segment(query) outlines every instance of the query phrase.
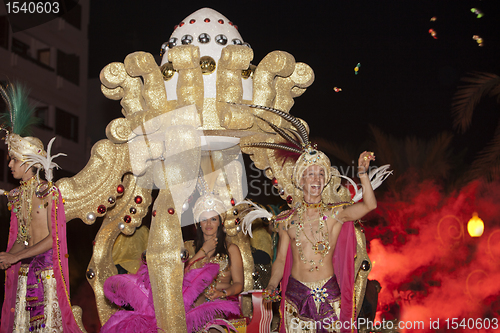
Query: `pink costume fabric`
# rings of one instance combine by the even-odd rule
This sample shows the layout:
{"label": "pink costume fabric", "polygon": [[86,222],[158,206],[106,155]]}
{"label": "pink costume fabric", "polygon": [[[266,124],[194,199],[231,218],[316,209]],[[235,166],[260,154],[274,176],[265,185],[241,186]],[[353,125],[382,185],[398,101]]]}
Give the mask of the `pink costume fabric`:
{"label": "pink costume fabric", "polygon": [[152,294],[147,266],[142,264],[136,274],[121,274],[113,276],[107,279],[104,285],[104,292],[106,297],[114,303],[120,306],[130,306],[134,311],[120,310],[113,314],[101,329],[101,332],[140,332],[149,333],[158,332],[156,321]]}
{"label": "pink costume fabric", "polygon": [[[57,197],[53,202],[51,214],[52,236],[53,241],[52,246],[53,271],[57,284],[57,296],[63,322],[63,331],[71,333],[77,332],[81,332],[75,320],[71,307],[69,291],[69,272],[67,255],[66,230],[66,221],[62,197],[59,190],[51,194]],[[12,332],[15,313],[11,310],[15,308],[18,274],[21,263],[17,263],[6,270],[5,287],[5,297],[2,310],[0,333],[8,333]],[[18,221],[15,213],[11,211],[11,219],[7,252],[12,248],[17,238],[18,228]]]}
{"label": "pink costume fabric", "polygon": [[[354,269],[354,261],[356,253],[356,238],[353,222],[345,222],[343,225],[337,241],[333,258],[334,271],[341,291],[341,311],[339,320],[342,324],[341,332],[351,332],[351,322],[355,320],[355,306],[353,297],[354,293],[355,274]],[[284,320],[285,306],[285,296],[288,283],[291,272],[293,260],[291,248],[289,247],[285,264],[284,273],[281,283],[281,292],[282,298],[280,306],[281,318],[280,329],[280,333],[286,333]]]}
{"label": "pink costume fabric", "polygon": [[[143,264],[136,274],[123,274],[113,276],[107,279],[104,285],[104,293],[109,300],[118,305],[132,307],[134,311],[121,310],[112,315],[102,328],[101,333],[117,332],[124,333],[140,332],[153,333],[158,331],[154,309],[153,299],[147,266]],[[239,315],[240,311],[238,303],[234,301],[218,299],[204,303],[196,307],[192,306],[196,300],[218,275],[220,265],[212,263],[207,263],[203,267],[191,270],[184,275],[182,291],[186,316],[187,332],[194,332],[204,329],[211,324],[220,325],[225,325],[234,329],[230,324],[223,320],[216,319],[218,315]]]}

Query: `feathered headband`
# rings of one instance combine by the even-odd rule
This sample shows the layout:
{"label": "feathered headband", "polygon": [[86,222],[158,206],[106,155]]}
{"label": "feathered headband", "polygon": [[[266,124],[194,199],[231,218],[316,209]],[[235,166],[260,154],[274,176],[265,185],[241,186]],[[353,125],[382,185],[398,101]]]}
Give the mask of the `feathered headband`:
{"label": "feathered headband", "polygon": [[30,127],[38,122],[34,115],[34,107],[30,104],[28,99],[29,93],[28,89],[20,83],[10,83],[6,86],[0,84],[0,94],[6,105],[8,112],[0,115],[0,120],[2,123],[0,129],[6,131],[6,136],[5,141],[8,146],[8,151],[10,155],[23,162],[29,164],[28,170],[32,166],[44,169],[47,181],[51,181],[53,176],[52,171],[54,167],[59,167],[56,163],[52,162],[53,158],[66,154],[61,153],[51,157],[50,150],[55,137],[50,142],[48,146],[48,153],[44,150],[44,146],[41,140],[35,137],[25,136],[30,134]]}

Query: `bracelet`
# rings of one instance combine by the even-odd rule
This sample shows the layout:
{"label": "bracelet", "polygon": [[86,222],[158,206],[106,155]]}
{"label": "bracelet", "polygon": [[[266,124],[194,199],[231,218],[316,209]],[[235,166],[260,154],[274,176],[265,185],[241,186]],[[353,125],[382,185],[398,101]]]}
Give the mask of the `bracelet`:
{"label": "bracelet", "polygon": [[222,297],[226,298],[228,295],[227,291],[228,290],[224,289],[223,288],[222,293],[225,295]]}
{"label": "bracelet", "polygon": [[263,300],[270,302],[277,302],[281,300],[280,290],[277,287],[270,292],[266,289],[263,292]]}
{"label": "bracelet", "polygon": [[204,253],[206,257],[207,253],[203,248],[203,247],[201,249]]}
{"label": "bracelet", "polygon": [[366,171],[362,171],[364,172],[358,172],[358,175],[365,174],[368,172]]}

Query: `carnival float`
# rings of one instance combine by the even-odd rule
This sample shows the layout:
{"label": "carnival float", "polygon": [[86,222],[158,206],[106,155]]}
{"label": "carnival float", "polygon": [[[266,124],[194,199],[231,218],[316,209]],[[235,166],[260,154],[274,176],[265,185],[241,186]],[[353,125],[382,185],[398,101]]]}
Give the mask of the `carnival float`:
{"label": "carnival float", "polygon": [[[244,266],[244,291],[254,290],[254,264],[250,248],[250,237],[240,222],[243,217],[235,206],[246,198],[245,169],[241,154],[249,154],[255,166],[264,172],[290,207],[301,201],[301,192],[292,185],[291,175],[294,161],[279,162],[274,149],[252,146],[253,143],[282,144],[286,141],[274,130],[275,126],[289,133],[308,132],[306,121],[295,118],[295,125],[286,119],[296,99],[314,82],[314,70],[285,51],[272,51],[256,63],[252,48],[240,35],[236,25],[221,14],[209,8],[203,8],[188,16],[177,25],[168,40],[161,46],[162,60],[159,66],[149,52],[130,53],[123,62],[112,62],[102,69],[100,76],[102,92],[109,99],[120,101],[123,117],[112,120],[105,129],[107,138],[93,145],[90,158],[84,169],[73,177],[60,179],[57,183],[64,197],[67,220],[78,218],[90,225],[99,217],[104,219],[95,240],[93,255],[85,275],[94,291],[100,321],[103,326],[118,309],[105,298],[103,287],[106,280],[117,273],[112,257],[113,244],[119,234],[132,235],[152,205],[152,218],[147,250],[147,258],[157,326],[165,332],[187,332],[182,293],[183,263],[189,255],[182,238],[181,214],[189,208],[188,198],[196,191],[197,178],[201,174],[212,191],[217,192],[227,206],[226,228],[228,237],[241,248]],[[355,261],[355,303],[358,311],[361,305],[371,264],[366,252],[365,238],[360,226],[356,224],[357,255]],[[340,182],[339,176],[325,188],[323,197],[326,202],[351,201],[351,194]],[[259,320],[251,311],[257,311],[259,295],[242,299],[241,305],[244,316]],[[285,115],[280,116],[249,104],[281,110]],[[158,189],[159,193],[153,203],[152,189]],[[264,313],[270,311],[268,305],[258,309]],[[74,312],[75,316],[81,320],[81,312]],[[270,331],[268,326],[260,332]]]}

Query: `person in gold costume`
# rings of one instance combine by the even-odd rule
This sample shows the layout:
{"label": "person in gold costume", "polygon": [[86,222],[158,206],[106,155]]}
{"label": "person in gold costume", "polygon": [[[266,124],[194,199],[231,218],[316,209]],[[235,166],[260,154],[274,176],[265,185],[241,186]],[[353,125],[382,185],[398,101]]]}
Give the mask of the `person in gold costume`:
{"label": "person in gold costume", "polygon": [[210,193],[206,193],[199,198],[195,204],[193,210],[196,227],[197,235],[194,246],[195,248],[195,253],[189,261],[186,267],[186,273],[193,269],[201,268],[210,263],[218,265],[218,273],[210,284],[196,299],[192,306],[194,308],[215,300],[227,300],[226,302],[220,303],[219,307],[225,307],[228,305],[239,306],[236,297],[243,289],[243,263],[240,251],[237,245],[227,243],[224,227],[224,222],[226,213],[226,209],[222,201],[215,195]]}
{"label": "person in gold costume", "polygon": [[243,290],[243,268],[241,254],[238,247],[234,244],[227,245],[225,238],[225,233],[223,230],[223,222],[220,215],[216,215],[211,211],[205,211],[199,216],[200,220],[197,227],[196,254],[189,262],[189,268],[195,268],[199,266],[198,262],[210,262],[219,263],[220,269],[216,283],[213,288],[207,296],[208,300],[212,300],[218,298],[224,298],[230,296],[238,295]]}
{"label": "person in gold costume", "polygon": [[[193,209],[194,217],[197,227],[197,238],[194,245],[186,241],[187,248],[192,247],[191,252],[192,257],[186,264],[183,286],[183,297],[186,316],[187,332],[220,332],[223,326],[234,330],[234,326],[225,319],[229,316],[239,316],[240,312],[239,303],[236,296],[243,290],[243,264],[239,248],[234,244],[228,245],[225,239],[224,222],[226,214],[226,208],[218,196],[211,193],[204,193],[196,202]],[[135,332],[139,329],[143,332],[156,332],[157,330],[146,254],[144,258],[144,263],[135,274],[117,274],[107,279],[104,285],[104,291],[107,298],[112,302],[125,308],[112,315],[102,328],[100,332]]]}

